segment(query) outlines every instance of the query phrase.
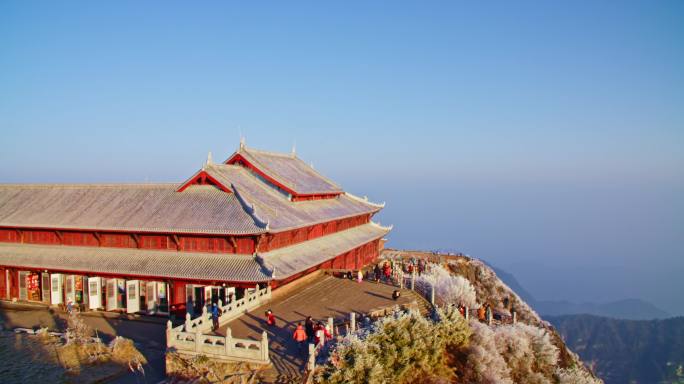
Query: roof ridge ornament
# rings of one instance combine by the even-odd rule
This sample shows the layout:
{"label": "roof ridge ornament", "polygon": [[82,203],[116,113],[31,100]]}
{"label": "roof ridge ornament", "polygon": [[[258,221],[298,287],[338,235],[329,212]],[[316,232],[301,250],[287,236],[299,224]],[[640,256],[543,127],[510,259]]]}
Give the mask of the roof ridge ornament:
{"label": "roof ridge ornament", "polygon": [[244,136],[241,136],[239,146],[239,151],[242,150],[244,150],[245,146],[245,143],[246,141]]}
{"label": "roof ridge ornament", "polygon": [[296,140],[293,144],[291,152],[291,157],[294,158],[296,157]]}
{"label": "roof ridge ornament", "polygon": [[393,225],[385,226],[381,225],[381,223],[380,222],[376,222],[371,220],[370,223],[372,225],[384,230],[390,231],[393,229]]}
{"label": "roof ridge ornament", "polygon": [[367,196],[361,197],[355,195],[345,191],[344,194],[354,200],[370,205],[375,207],[384,208],[385,206],[385,202],[380,203],[376,203],[369,201]]}
{"label": "roof ridge ornament", "polygon": [[213,165],[212,153],[213,152],[209,151],[207,156],[206,165]]}

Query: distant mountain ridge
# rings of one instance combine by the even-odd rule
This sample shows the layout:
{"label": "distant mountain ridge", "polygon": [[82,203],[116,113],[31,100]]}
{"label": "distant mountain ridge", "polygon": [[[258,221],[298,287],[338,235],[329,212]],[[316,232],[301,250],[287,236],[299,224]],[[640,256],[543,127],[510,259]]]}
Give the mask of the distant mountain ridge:
{"label": "distant mountain ridge", "polygon": [[535,309],[544,316],[554,316],[584,314],[600,316],[618,319],[633,320],[642,320],[665,319],[671,317],[670,314],[650,303],[646,301],[638,299],[625,299],[612,302],[604,303],[583,303],[579,304],[566,301],[537,301],[534,305]]}
{"label": "distant mountain ridge", "polygon": [[540,301],[535,299],[532,294],[525,290],[517,280],[513,274],[492,266],[490,266],[502,280],[539,313],[542,317],[553,316],[584,314],[620,319],[633,320],[642,320],[663,319],[671,317],[670,314],[651,303],[644,300],[630,298],[604,303],[576,303],[568,301]]}
{"label": "distant mountain ridge", "polygon": [[664,320],[641,321],[613,319],[588,315],[569,315],[554,317],[546,317],[560,333],[567,345],[581,357],[584,362],[591,366],[606,384],[640,383],[684,383],[684,317],[677,317]]}

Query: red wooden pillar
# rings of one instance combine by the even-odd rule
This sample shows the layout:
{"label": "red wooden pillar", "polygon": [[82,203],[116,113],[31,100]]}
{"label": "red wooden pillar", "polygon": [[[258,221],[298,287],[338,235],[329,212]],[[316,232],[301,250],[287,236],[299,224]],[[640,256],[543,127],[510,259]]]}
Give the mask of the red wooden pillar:
{"label": "red wooden pillar", "polygon": [[186,291],[186,283],[183,282],[173,281],[173,291],[171,292],[170,305],[173,309],[173,314],[177,317],[184,318],[186,310]]}
{"label": "red wooden pillar", "polygon": [[19,295],[19,282],[18,271],[14,269],[9,269],[9,282],[10,286],[9,288],[10,294],[9,299],[16,298],[18,299]]}
{"label": "red wooden pillar", "polygon": [[8,289],[7,284],[6,269],[4,268],[0,268],[0,299],[7,299],[8,297]]}

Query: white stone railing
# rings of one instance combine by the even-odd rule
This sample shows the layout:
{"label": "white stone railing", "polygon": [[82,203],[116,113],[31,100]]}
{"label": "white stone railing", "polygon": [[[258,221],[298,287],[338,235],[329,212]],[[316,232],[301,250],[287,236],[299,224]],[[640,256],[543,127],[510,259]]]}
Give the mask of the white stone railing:
{"label": "white stone railing", "polygon": [[167,324],[166,337],[167,335],[167,348],[174,349],[181,354],[192,355],[203,355],[211,358],[225,360],[265,364],[269,363],[268,337],[264,330],[261,340],[256,340],[233,338],[229,327],[226,331],[226,336],[203,335],[197,328],[195,332],[186,332],[178,329],[182,327],[173,328],[170,321]]}
{"label": "white stone railing", "polygon": [[[271,286],[259,290],[258,285],[254,291],[245,290],[245,295],[242,299],[230,301],[224,305],[219,299],[218,305],[222,312],[219,318],[219,325],[221,326],[235,319],[245,313],[267,302],[271,297]],[[192,320],[190,313],[186,313],[185,323],[179,327],[184,327],[177,330],[193,333],[197,330],[201,332],[206,332],[210,330],[212,326],[211,314],[208,310],[206,306],[204,306],[200,315]]]}
{"label": "white stone railing", "polygon": [[258,284],[254,292],[250,292],[249,290],[245,290],[245,295],[242,299],[233,301],[223,305],[219,299],[218,305],[222,312],[222,313],[219,317],[219,325],[223,325],[239,317],[243,314],[265,303],[271,299],[271,289],[270,285],[262,289],[259,289]]}
{"label": "white stone railing", "polygon": [[[188,312],[184,323],[174,328],[169,320],[167,324],[167,348],[172,348],[181,354],[204,355],[209,357],[227,360],[269,364],[267,333],[263,332],[261,341],[233,338],[230,327],[226,331],[226,337],[203,334],[212,328],[211,314],[204,306],[201,315],[193,320]],[[223,325],[237,318],[243,314],[267,302],[271,297],[271,286],[261,289],[257,285],[254,291],[246,290],[244,298],[230,302],[225,305],[219,300],[218,305],[222,312],[219,318],[219,325]]]}

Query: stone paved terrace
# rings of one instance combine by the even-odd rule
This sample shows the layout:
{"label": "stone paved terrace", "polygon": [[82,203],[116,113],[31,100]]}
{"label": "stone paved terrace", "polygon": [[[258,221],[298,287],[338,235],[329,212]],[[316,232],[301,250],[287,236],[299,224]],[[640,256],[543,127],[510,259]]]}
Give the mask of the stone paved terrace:
{"label": "stone paved terrace", "polygon": [[[361,283],[354,281],[325,275],[321,275],[298,286],[286,294],[274,298],[271,302],[248,313],[222,327],[218,332],[225,336],[226,328],[230,326],[233,337],[259,339],[263,330],[267,331],[269,339],[270,357],[273,367],[265,374],[264,381],[281,383],[292,382],[300,382],[306,356],[298,353],[296,344],[291,338],[297,323],[304,322],[306,316],[325,322],[329,316],[335,318],[336,323],[344,318],[348,319],[350,312],[367,313],[372,310],[416,302],[420,305],[425,303],[417,294],[408,290],[402,290],[402,295],[396,302],[390,297],[395,288],[388,285],[365,281]],[[266,326],[264,312],[270,308],[276,316],[276,328]]]}

